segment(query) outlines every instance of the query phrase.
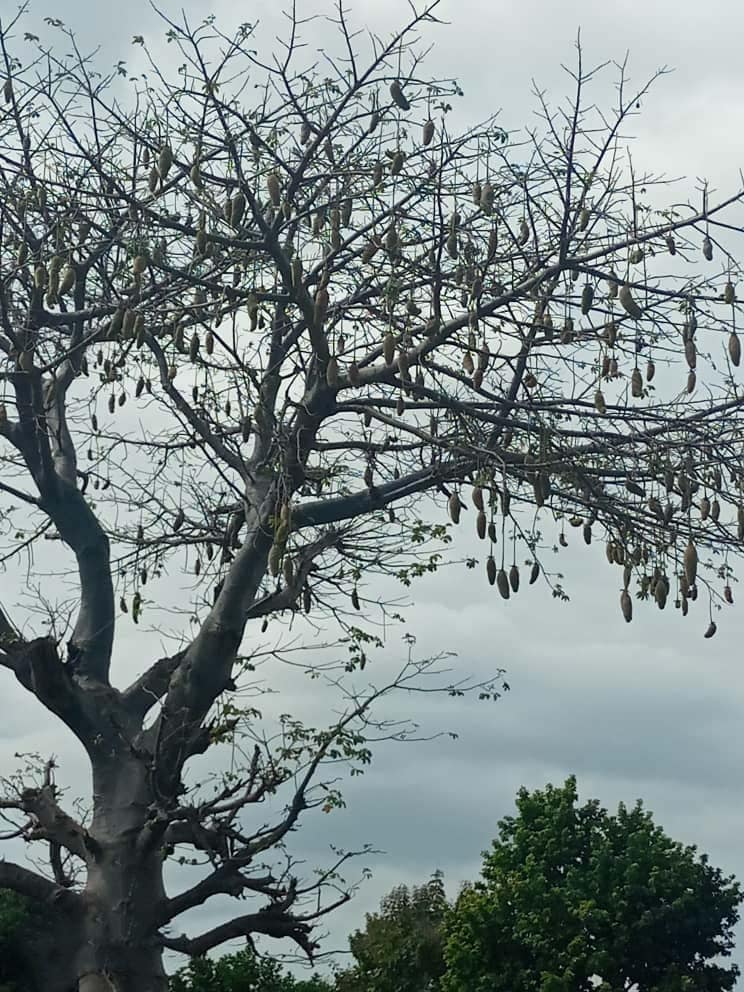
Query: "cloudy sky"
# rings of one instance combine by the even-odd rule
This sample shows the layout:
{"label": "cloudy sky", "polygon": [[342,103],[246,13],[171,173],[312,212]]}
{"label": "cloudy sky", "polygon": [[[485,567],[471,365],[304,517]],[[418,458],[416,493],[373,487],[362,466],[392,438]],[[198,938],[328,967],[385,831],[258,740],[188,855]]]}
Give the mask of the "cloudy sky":
{"label": "cloudy sky", "polygon": [[[461,672],[485,676],[497,667],[505,667],[512,690],[498,705],[414,697],[398,703],[428,730],[456,730],[460,740],[382,748],[371,771],[347,786],[347,810],[309,820],[297,835],[294,850],[311,864],[326,860],[329,842],[352,848],[368,842],[386,853],[366,860],[375,873],[353,905],[331,922],[329,946],[338,947],[393,884],[421,882],[438,867],[452,886],[477,874],[480,857],[520,786],[538,787],[576,772],[583,797],[595,796],[609,807],[641,797],[672,836],[705,849],[719,866],[744,878],[742,771],[744,692],[741,649],[744,615],[737,605],[720,620],[718,636],[707,642],[701,612],[684,620],[674,611],[638,610],[633,625],[625,626],[618,608],[618,577],[606,564],[602,550],[575,544],[562,560],[570,603],[556,603],[545,588],[533,587],[504,604],[480,574],[455,567],[420,583],[413,591],[414,604],[406,614],[421,656],[444,649],[456,651]],[[500,108],[507,129],[533,123],[532,79],[557,101],[570,91],[561,63],[573,64],[578,29],[587,63],[623,59],[629,50],[632,82],[640,83],[663,64],[675,70],[656,84],[635,124],[634,160],[643,168],[686,177],[682,189],[692,189],[698,176],[707,176],[723,195],[736,187],[742,165],[740,111],[744,74],[739,42],[744,33],[744,8],[727,0],[698,3],[651,0],[597,4],[594,0],[495,2],[444,0],[439,12],[450,25],[431,29],[430,73],[458,76],[466,95],[459,112],[463,121],[484,117]],[[42,16],[59,13],[88,46],[101,41],[103,61],[136,58],[130,37],[144,33],[156,46],[163,30],[143,0],[103,7],[97,0],[66,0],[62,11],[35,0],[29,20],[43,30]],[[5,749],[60,753],[69,780],[81,782],[80,755],[52,729],[36,733],[36,711],[7,679],[3,684]],[[175,16],[182,5],[196,17],[212,10],[227,27],[245,19],[261,19],[266,37],[283,32],[283,21],[271,2],[180,2],[163,8]],[[349,5],[356,23],[388,32],[405,12],[400,0],[357,0]],[[156,638],[123,630],[119,651],[126,664],[157,649]],[[394,664],[405,654],[399,631],[392,632],[379,665]],[[299,12],[330,11],[330,0],[298,0]],[[308,30],[308,40],[318,47],[324,40],[319,26]]]}

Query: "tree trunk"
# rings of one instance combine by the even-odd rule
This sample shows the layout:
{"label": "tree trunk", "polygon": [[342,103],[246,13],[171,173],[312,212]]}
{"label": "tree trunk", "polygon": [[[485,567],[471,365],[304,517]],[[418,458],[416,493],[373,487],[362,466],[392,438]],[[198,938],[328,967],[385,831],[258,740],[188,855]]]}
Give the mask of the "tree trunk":
{"label": "tree trunk", "polygon": [[[37,929],[24,944],[21,951],[24,967],[29,980],[28,992],[75,992],[77,983],[74,956],[70,951],[78,946],[80,941],[79,920],[71,919],[69,913],[65,912],[58,916],[47,919]],[[25,984],[22,992],[27,992]]]}
{"label": "tree trunk", "polygon": [[94,785],[95,807],[90,832],[93,846],[88,860],[87,881],[83,896],[84,906],[82,932],[76,963],[79,992],[166,992],[168,983],[162,960],[162,949],[155,941],[154,912],[164,897],[161,853],[158,847],[148,851],[142,848],[143,829],[152,798],[146,765],[140,757],[119,753],[100,763],[94,761]]}

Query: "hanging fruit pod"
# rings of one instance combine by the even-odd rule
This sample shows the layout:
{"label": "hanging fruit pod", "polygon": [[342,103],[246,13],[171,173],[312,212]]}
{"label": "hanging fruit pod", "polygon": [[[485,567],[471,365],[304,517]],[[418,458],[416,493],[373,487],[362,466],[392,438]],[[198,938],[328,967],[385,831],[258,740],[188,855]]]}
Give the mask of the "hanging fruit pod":
{"label": "hanging fruit pod", "polygon": [[520,583],[520,573],[517,565],[513,564],[509,572],[509,584],[512,590],[515,594],[518,592]]}
{"label": "hanging fruit pod", "polygon": [[493,213],[494,197],[494,189],[490,182],[486,182],[483,186],[480,198],[480,209],[485,215],[489,216]]}
{"label": "hanging fruit pod", "polygon": [[157,164],[157,173],[162,181],[164,181],[169,171],[173,161],[173,154],[169,144],[164,144],[160,151]]}
{"label": "hanging fruit pod", "polygon": [[498,571],[497,578],[497,587],[502,598],[506,599],[510,599],[510,583],[506,571],[502,568]]}
{"label": "hanging fruit pod", "polygon": [[274,207],[280,206],[281,200],[281,186],[279,178],[277,174],[272,172],[267,177],[266,181],[267,189],[271,202]]}
{"label": "hanging fruit pod", "polygon": [[246,203],[245,197],[241,192],[237,192],[228,203],[228,208],[229,213],[228,218],[230,225],[235,228],[239,228],[245,211]]}
{"label": "hanging fruit pod", "polygon": [[453,492],[448,499],[448,510],[450,518],[454,524],[458,524],[460,520],[461,506],[461,502],[458,495]]}
{"label": "hanging fruit pod", "polygon": [[693,370],[696,368],[696,349],[694,341],[692,338],[688,338],[685,342],[685,357],[689,368]]}
{"label": "hanging fruit pod", "polygon": [[387,331],[383,340],[383,356],[386,366],[392,366],[394,360],[395,350],[395,338],[391,331]]}
{"label": "hanging fruit pod", "polygon": [[581,300],[581,311],[584,316],[588,315],[592,307],[594,292],[592,285],[588,283],[583,288]]}
{"label": "hanging fruit pod", "polygon": [[685,551],[683,561],[685,576],[687,583],[691,586],[695,584],[698,564],[698,557],[696,548],[694,543],[690,539]]}
{"label": "hanging fruit pod", "polygon": [[403,152],[399,150],[393,156],[390,167],[390,172],[391,176],[396,176],[400,174],[403,168],[405,157]]}
{"label": "hanging fruit pod", "polygon": [[629,286],[625,285],[619,290],[619,301],[625,311],[634,319],[639,319],[642,315],[642,310],[634,300]]}
{"label": "hanging fruit pod", "polygon": [[637,366],[635,367],[631,376],[631,395],[635,398],[641,398],[643,394],[643,385],[641,373]]}
{"label": "hanging fruit pod", "polygon": [[68,263],[61,270],[58,292],[60,296],[65,295],[71,291],[74,287],[76,279],[76,274],[73,265]]}
{"label": "hanging fruit pod", "polygon": [[621,594],[620,601],[621,611],[626,622],[631,622],[632,618],[632,599],[627,589],[623,589]]}
{"label": "hanging fruit pod", "polygon": [[740,340],[736,332],[732,331],[728,340],[728,351],[730,359],[733,365],[738,367],[741,359],[741,345]]}
{"label": "hanging fruit pod", "polygon": [[405,111],[410,110],[410,103],[403,94],[400,82],[398,80],[394,80],[390,86],[390,94],[392,99],[396,106]]}

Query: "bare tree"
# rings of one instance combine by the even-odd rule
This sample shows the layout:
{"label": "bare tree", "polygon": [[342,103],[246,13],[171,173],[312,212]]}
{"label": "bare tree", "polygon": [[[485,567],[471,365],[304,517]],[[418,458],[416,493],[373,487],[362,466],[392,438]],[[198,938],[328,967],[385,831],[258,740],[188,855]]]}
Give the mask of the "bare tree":
{"label": "bare tree", "polygon": [[[370,705],[389,689],[418,687],[416,666],[360,696],[349,689],[344,710],[325,731],[309,731],[287,717],[277,738],[260,736],[258,715],[229,701],[245,671],[244,638],[256,627],[301,611],[342,624],[354,671],[366,665],[366,582],[374,572],[408,581],[436,566],[450,529],[471,499],[488,581],[506,600],[519,590],[521,568],[563,596],[550,556],[572,527],[605,540],[627,621],[635,598],[705,612],[706,637],[715,633],[714,610],[731,597],[728,556],[744,538],[736,264],[728,253],[742,192],[716,203],[656,202],[674,193],[667,180],[634,172],[623,131],[648,87],[630,92],[624,65],[585,69],[579,51],[571,101],[554,109],[538,91],[539,131],[509,136],[494,118],[460,135],[447,126],[457,83],[421,76],[421,34],[436,22],[434,1],[387,40],[357,32],[340,3],[331,18],[340,46],[313,65],[302,42],[309,25],[294,13],[273,57],[257,54],[249,24],[228,38],[209,20],[196,27],[163,19],[181,64],[172,78],[152,56],[146,78],[128,78],[124,65],[103,77],[59,21],[67,56],[22,30],[23,13],[0,29],[6,79],[0,133],[0,303],[3,404],[0,408],[6,561],[26,552],[42,537],[59,539],[75,556],[79,588],[69,637],[57,610],[44,630],[8,603],[2,614],[2,665],[80,740],[90,760],[94,793],[89,821],[64,810],[50,762],[35,780],[9,779],[2,806],[11,834],[48,845],[48,874],[0,861],[0,885],[59,905],[69,965],[50,976],[49,990],[78,979],[81,991],[163,992],[163,948],[199,955],[235,936],[290,937],[311,955],[313,923],[348,894],[307,903],[336,879],[335,868],[305,884],[290,867],[263,868],[303,812],[320,800],[311,789],[326,762],[369,760]],[[192,636],[124,689],[110,683],[117,602],[129,623],[154,610],[153,578],[187,567],[201,591]],[[186,787],[188,761],[235,732],[238,718],[257,746],[213,794]],[[172,923],[184,912],[223,894],[257,899],[258,907],[194,938],[173,936]],[[169,897],[163,879],[163,861],[188,845],[199,881]],[[617,104],[603,114],[585,93],[606,70],[617,74]],[[275,822],[260,823],[254,806],[290,789]],[[53,593],[43,575],[34,574],[41,608]]]}

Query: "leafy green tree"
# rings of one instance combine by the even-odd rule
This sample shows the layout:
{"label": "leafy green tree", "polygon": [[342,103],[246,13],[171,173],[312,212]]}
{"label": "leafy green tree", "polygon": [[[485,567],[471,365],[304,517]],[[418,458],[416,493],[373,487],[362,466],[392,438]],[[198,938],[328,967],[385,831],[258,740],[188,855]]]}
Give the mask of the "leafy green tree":
{"label": "leafy green tree", "polygon": [[214,961],[205,957],[193,958],[187,967],[180,970],[170,981],[170,992],[330,992],[333,986],[315,974],[308,980],[298,980],[283,970],[276,960],[258,957],[251,949],[245,949]]}
{"label": "leafy green tree", "polygon": [[445,957],[447,969],[442,992],[587,992],[601,979],[605,992],[633,989],[642,992],[722,992],[733,988],[740,970],[734,965],[725,967],[721,960],[730,955],[742,894],[738,883],[709,864],[707,856],[670,839],[638,802],[631,810],[622,805],[610,816],[595,799],[580,806],[573,776],[561,787],[531,792],[523,788],[517,796],[517,815],[500,820],[498,837],[484,857],[482,880],[464,890],[446,921]]}
{"label": "leafy green tree", "polygon": [[28,920],[29,912],[28,902],[22,896],[8,890],[0,890],[0,992],[21,992],[23,981],[28,988],[27,964],[23,957],[19,937]]}
{"label": "leafy green tree", "polygon": [[402,885],[395,888],[383,899],[379,913],[367,914],[365,929],[354,933],[350,939],[350,947],[356,961],[355,966],[337,977],[337,992],[433,992],[438,989],[444,966],[441,924],[449,908],[444,889],[442,873],[436,872],[426,884],[412,888]]}
{"label": "leafy green tree", "polygon": [[[48,992],[50,974],[60,971],[60,949],[62,944],[60,931],[64,929],[64,920],[54,913],[51,907],[34,901],[8,889],[0,889],[0,992]],[[71,992],[73,983],[66,985],[62,982],[59,987]]]}

